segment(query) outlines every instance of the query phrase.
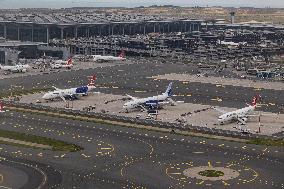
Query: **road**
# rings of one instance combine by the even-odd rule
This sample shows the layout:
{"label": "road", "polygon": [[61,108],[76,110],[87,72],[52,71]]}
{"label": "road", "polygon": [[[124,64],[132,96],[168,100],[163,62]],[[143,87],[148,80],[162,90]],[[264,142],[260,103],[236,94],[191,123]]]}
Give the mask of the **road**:
{"label": "road", "polygon": [[[19,162],[34,166],[40,169],[47,179],[43,188],[51,188],[55,186],[59,188],[96,188],[100,189],[115,188],[162,188],[228,188],[241,188],[246,189],[257,188],[262,189],[283,188],[284,152],[283,148],[259,146],[216,140],[149,131],[123,127],[107,125],[89,122],[22,113],[10,111],[0,116],[0,129],[15,131],[59,139],[82,146],[85,150],[78,152],[64,152],[8,146],[1,144],[0,156],[5,157],[7,161],[2,161],[0,165],[15,169],[14,174],[21,174],[28,177],[27,183],[18,183],[28,186],[40,185],[43,181],[43,176],[35,171],[29,172],[28,168],[19,167]],[[217,167],[230,173],[225,173],[229,178],[219,179],[213,181],[206,177],[193,178],[194,170],[213,169]]]}

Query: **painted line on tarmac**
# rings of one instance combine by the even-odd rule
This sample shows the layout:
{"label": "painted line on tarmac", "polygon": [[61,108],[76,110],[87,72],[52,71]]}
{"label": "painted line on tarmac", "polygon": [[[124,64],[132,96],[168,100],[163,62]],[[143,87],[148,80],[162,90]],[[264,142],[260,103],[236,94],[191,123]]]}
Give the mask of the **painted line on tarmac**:
{"label": "painted line on tarmac", "polygon": [[[73,115],[61,113],[57,113],[46,111],[42,111],[38,110],[21,108],[15,107],[9,106],[11,107],[7,107],[7,109],[17,111],[32,113],[36,113],[49,116],[54,116],[67,119],[75,119],[83,121],[91,121],[106,124],[116,125],[118,126],[136,128],[140,129],[144,129],[153,131],[162,132],[172,133],[172,129],[163,128],[144,125],[129,123],[125,123],[125,122],[106,120],[92,117]],[[210,139],[214,139],[230,141],[245,143],[249,141],[249,140],[237,138],[221,136],[206,134],[187,131],[183,131],[176,129],[174,130],[175,134],[188,135],[188,136],[203,137]]]}

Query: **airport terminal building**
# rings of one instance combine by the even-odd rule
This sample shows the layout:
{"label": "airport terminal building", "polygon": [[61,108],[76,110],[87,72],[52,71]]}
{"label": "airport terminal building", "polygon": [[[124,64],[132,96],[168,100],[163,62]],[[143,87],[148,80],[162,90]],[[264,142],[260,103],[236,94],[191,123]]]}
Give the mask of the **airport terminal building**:
{"label": "airport terminal building", "polygon": [[37,22],[35,21],[14,21],[0,20],[0,36],[6,39],[13,40],[27,41],[38,42],[46,42],[52,39],[61,39],[76,38],[85,37],[87,38],[97,36],[124,35],[128,35],[145,34],[159,32],[163,33],[180,32],[199,31],[201,27],[201,20],[156,20],[134,21],[106,21],[104,22],[95,20],[91,22],[84,22],[65,20],[58,21],[60,22],[50,20],[50,22],[43,20]]}

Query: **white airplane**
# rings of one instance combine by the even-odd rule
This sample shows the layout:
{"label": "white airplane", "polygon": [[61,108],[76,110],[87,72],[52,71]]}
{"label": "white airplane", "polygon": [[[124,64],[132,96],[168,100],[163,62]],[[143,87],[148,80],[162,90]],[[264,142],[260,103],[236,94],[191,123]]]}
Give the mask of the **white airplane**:
{"label": "white airplane", "polygon": [[259,101],[260,97],[259,95],[253,97],[252,104],[247,107],[236,110],[235,111],[227,112],[218,108],[213,108],[216,110],[222,113],[224,113],[218,117],[218,120],[219,124],[223,124],[234,121],[237,121],[243,125],[245,125],[248,118],[249,117],[258,116],[256,115],[250,115],[251,113],[255,111],[255,109],[257,106],[257,101]]}
{"label": "white airplane", "polygon": [[29,65],[24,65],[18,64],[20,65],[10,66],[0,66],[1,69],[5,71],[14,72],[12,73],[23,72],[27,72],[27,70],[31,68],[30,67]]}
{"label": "white airplane", "polygon": [[229,42],[217,40],[217,43],[222,45],[233,46],[245,45],[247,43],[245,42],[236,43],[231,41],[232,42]]}
{"label": "white airplane", "polygon": [[42,99],[47,100],[45,101],[51,100],[51,101],[57,98],[61,98],[64,101],[66,101],[66,99],[74,99],[78,98],[79,95],[86,95],[92,90],[96,88],[95,85],[96,75],[92,76],[90,80],[88,85],[75,88],[65,89],[61,89],[54,87],[53,87],[55,90],[47,93],[43,95]]}
{"label": "white airplane", "polygon": [[57,69],[64,68],[71,69],[73,66],[73,62],[71,58],[70,57],[67,61],[59,60],[55,61],[54,63],[50,65],[52,69]]}
{"label": "white airplane", "polygon": [[174,102],[171,98],[172,94],[172,82],[171,82],[164,93],[161,95],[145,98],[138,98],[127,95],[131,100],[123,105],[123,109],[125,109],[127,113],[128,112],[131,110],[138,108],[140,108],[144,110],[151,109],[165,105],[170,103],[173,104],[174,104]]}
{"label": "white airplane", "polygon": [[125,56],[125,52],[123,50],[118,57],[113,56],[109,56],[95,55],[91,55],[92,60],[95,61],[121,61],[126,60]]}

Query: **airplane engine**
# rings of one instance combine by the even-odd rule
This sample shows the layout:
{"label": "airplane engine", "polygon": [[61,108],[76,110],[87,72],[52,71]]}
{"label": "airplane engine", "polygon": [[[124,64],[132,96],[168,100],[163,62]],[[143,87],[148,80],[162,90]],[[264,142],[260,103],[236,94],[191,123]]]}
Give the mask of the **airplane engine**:
{"label": "airplane engine", "polygon": [[244,122],[240,122],[237,124],[245,125],[245,124],[248,119],[247,117],[241,117],[238,119],[240,119]]}
{"label": "airplane engine", "polygon": [[242,117],[244,118],[240,118],[245,122],[249,119],[246,117]]}

